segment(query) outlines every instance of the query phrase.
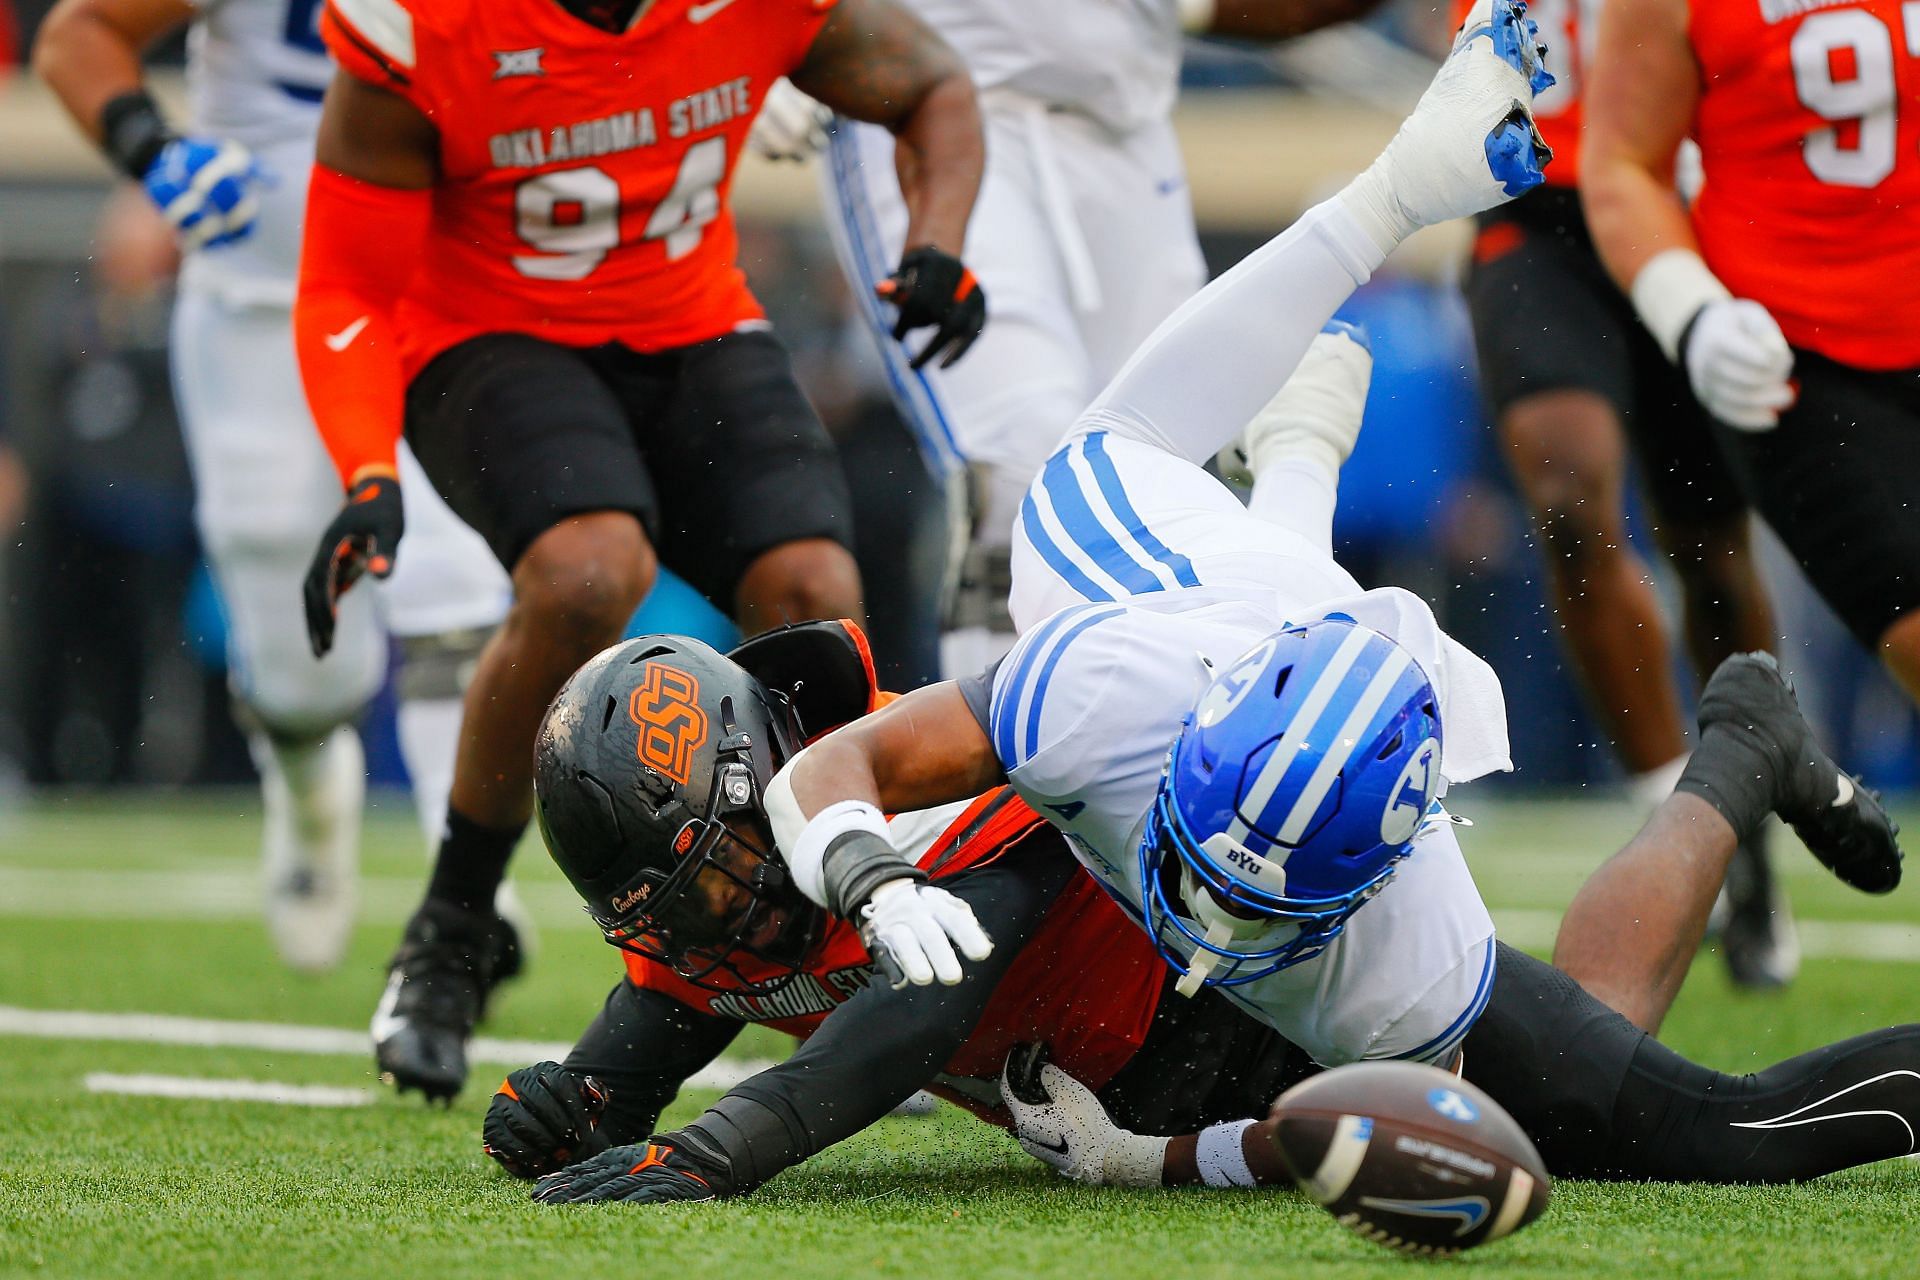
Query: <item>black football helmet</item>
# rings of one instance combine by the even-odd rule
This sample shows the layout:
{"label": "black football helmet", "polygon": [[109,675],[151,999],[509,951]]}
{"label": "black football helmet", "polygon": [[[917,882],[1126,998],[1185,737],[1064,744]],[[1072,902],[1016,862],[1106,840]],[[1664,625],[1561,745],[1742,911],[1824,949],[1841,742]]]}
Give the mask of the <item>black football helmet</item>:
{"label": "black football helmet", "polygon": [[[667,964],[684,980],[707,989],[767,994],[788,982],[819,931],[821,911],[799,893],[774,849],[763,804],[764,787],[804,739],[792,701],[710,646],[689,637],[654,635],[629,640],[597,655],[570,678],[547,710],[535,744],[536,818],[550,852],[611,944]],[[746,907],[724,914],[714,909],[708,868],[745,890]],[[780,969],[778,975],[751,980],[737,965],[743,955]],[[774,937],[765,936],[777,913],[784,917]]]}

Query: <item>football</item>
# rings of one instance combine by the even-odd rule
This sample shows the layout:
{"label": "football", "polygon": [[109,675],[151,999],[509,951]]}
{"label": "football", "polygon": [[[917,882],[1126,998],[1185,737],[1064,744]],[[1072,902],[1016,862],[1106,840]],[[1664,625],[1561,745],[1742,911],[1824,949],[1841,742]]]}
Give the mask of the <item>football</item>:
{"label": "football", "polygon": [[1536,1148],[1512,1117],[1480,1089],[1448,1072],[1421,1064],[1383,1061],[1352,1064],[1327,1071],[1288,1090],[1274,1103],[1275,1139],[1285,1163],[1306,1193],[1349,1229],[1377,1243],[1415,1256],[1444,1256],[1501,1238],[1535,1220],[1547,1207],[1551,1182]]}

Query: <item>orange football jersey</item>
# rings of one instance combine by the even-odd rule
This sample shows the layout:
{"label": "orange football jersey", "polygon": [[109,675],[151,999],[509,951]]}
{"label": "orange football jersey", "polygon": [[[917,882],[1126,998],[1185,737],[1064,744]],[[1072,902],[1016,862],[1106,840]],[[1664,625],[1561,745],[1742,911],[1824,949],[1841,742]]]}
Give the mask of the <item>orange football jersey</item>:
{"label": "orange football jersey", "polygon": [[643,353],[701,342],[764,318],[736,262],[737,238],[727,200],[735,165],[769,86],[801,61],[836,0],[655,0],[627,32],[616,34],[591,26],[550,0],[327,0],[321,34],[346,72],[408,98],[439,130],[440,170],[428,243],[396,315],[408,379],[438,351],[481,333],[511,331],[579,347],[617,340]]}
{"label": "orange football jersey", "polygon": [[[1577,185],[1583,123],[1581,101],[1588,53],[1591,49],[1599,0],[1533,0],[1525,15],[1538,26],[1540,42],[1547,46],[1546,64],[1556,83],[1535,99],[1534,113],[1538,128],[1555,155],[1545,171],[1546,183],[1568,187]],[[1475,0],[1457,0],[1454,15],[1456,26],[1465,19]]]}
{"label": "orange football jersey", "polygon": [[1920,6],[1895,0],[1693,0],[1689,35],[1704,76],[1693,134],[1701,149],[1706,181],[1692,212],[1704,259],[1734,294],[1766,305],[1790,342],[1854,367],[1885,370],[1920,366],[1920,190]]}
{"label": "orange football jersey", "polygon": [[[1046,1041],[1053,1061],[1094,1089],[1103,1086],[1129,1061],[1145,1039],[1167,973],[1150,940],[1082,869],[1076,871],[996,990],[967,1042],[945,1066],[946,1075],[996,1082],[1009,1051],[1019,1043]],[[625,955],[629,979],[696,1009],[728,1018],[764,1023],[801,1039],[810,1035],[830,1012],[862,989],[872,976],[871,960],[853,926],[831,919],[800,974],[774,993],[760,996],[705,990],[685,982],[664,965],[630,953]],[[1006,787],[972,803],[917,860],[935,880],[991,862],[1047,823]],[[749,980],[760,981],[778,971],[746,960],[740,965]]]}

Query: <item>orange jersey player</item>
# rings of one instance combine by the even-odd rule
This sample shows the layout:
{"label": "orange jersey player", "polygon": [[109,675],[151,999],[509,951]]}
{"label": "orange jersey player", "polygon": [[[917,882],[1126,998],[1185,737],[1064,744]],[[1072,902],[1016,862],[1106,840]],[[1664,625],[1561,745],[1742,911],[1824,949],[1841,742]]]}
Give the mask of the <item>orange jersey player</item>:
{"label": "orange jersey player", "polygon": [[[1682,589],[1681,629],[1701,680],[1728,654],[1772,645],[1771,613],[1748,537],[1746,502],[1713,441],[1708,418],[1598,259],[1575,186],[1582,158],[1583,101],[1590,79],[1599,0],[1538,0],[1529,8],[1557,82],[1535,100],[1535,121],[1555,152],[1543,187],[1481,216],[1464,288],[1475,335],[1481,386],[1509,466],[1531,512],[1562,637],[1592,707],[1644,807],[1659,802],[1683,763],[1687,746],[1682,700],[1674,675],[1672,628],[1647,565],[1628,536],[1625,496],[1632,468],[1655,520],[1659,544]],[[1762,845],[1743,848],[1729,891],[1729,917],[1721,951],[1737,983],[1775,987],[1793,976],[1795,961],[1789,924]]]}
{"label": "orange jersey player", "polygon": [[786,620],[861,613],[844,484],[834,452],[739,270],[728,198],[733,168],[768,89],[783,74],[838,111],[892,128],[915,221],[908,249],[882,293],[899,309],[899,330],[937,326],[921,357],[957,358],[984,324],[984,299],[957,257],[983,162],[977,105],[965,69],[935,34],[891,0],[327,0],[320,31],[341,65],[325,100],[309,203],[295,325],[303,382],[349,497],[316,553],[304,590],[314,648],[329,644],[336,601],[362,573],[389,573],[403,529],[392,462],[403,431],[431,481],[512,573],[515,602],[473,675],[448,819],[425,902],[408,925],[372,1028],[380,1070],[402,1087],[450,1097],[465,1079],[464,1045],[495,975],[500,929],[489,904],[531,808],[530,744],[542,710],[570,670],[618,636],[664,560],[751,633]]}
{"label": "orange jersey player", "polygon": [[[1589,109],[1588,153],[1581,186],[1599,250],[1654,335],[1717,420],[1716,434],[1750,501],[1786,543],[1812,582],[1865,648],[1878,654],[1911,696],[1920,696],[1920,449],[1920,300],[1908,284],[1920,267],[1920,10],[1893,0],[1612,0],[1602,17]],[[1671,178],[1676,150],[1689,133],[1700,147],[1705,186],[1690,210],[1673,196]]]}

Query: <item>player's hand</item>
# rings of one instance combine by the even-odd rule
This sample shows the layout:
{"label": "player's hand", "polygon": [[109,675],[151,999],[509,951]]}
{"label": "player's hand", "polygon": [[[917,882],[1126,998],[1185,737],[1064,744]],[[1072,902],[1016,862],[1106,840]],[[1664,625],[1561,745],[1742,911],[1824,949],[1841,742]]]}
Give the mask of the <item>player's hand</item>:
{"label": "player's hand", "polygon": [[874,288],[879,297],[895,304],[898,314],[892,337],[902,341],[911,330],[936,325],[934,336],[910,362],[916,370],[944,352],[940,367],[949,367],[963,356],[984,328],[987,317],[984,295],[972,273],[958,259],[932,246],[922,246],[906,251],[897,270]]}
{"label": "player's hand", "polygon": [[358,479],[350,489],[342,509],[324,533],[302,586],[308,635],[316,657],[323,657],[332,647],[339,600],[365,572],[379,578],[390,576],[398,542],[404,533],[404,516],[398,480],[390,474],[374,474]]}
{"label": "player's hand", "polygon": [[185,136],[168,141],[140,180],[148,195],[177,233],[183,249],[213,247],[236,242],[251,234],[258,212],[257,187],[266,179],[250,151],[235,142]]}
{"label": "player's hand", "polygon": [[957,985],[964,976],[954,946],[971,961],[985,960],[991,953],[993,945],[966,902],[943,889],[898,878],[881,885],[858,911],[862,941],[893,989],[931,984],[936,978],[944,985]]}
{"label": "player's hand", "polygon": [[1766,431],[1777,427],[1780,412],[1792,404],[1796,395],[1789,382],[1793,365],[1792,351],[1773,317],[1761,304],[1747,299],[1725,298],[1705,304],[1689,324],[1680,342],[1680,358],[1696,396],[1708,411],[1727,425],[1750,431]]}
{"label": "player's hand", "polygon": [[548,1061],[514,1071],[503,1081],[492,1100],[483,1125],[483,1150],[517,1178],[530,1179],[559,1171],[575,1161],[596,1155],[607,1149],[607,1142],[596,1126],[608,1103],[608,1093],[593,1076],[574,1072],[556,1062]]}
{"label": "player's hand", "polygon": [[658,1203],[715,1199],[715,1193],[696,1165],[672,1145],[663,1139],[613,1148],[538,1181],[531,1195],[535,1201],[548,1204],[621,1201],[632,1203]]}
{"label": "player's hand", "polygon": [[1009,1055],[1001,1080],[1002,1097],[1014,1120],[1014,1137],[1026,1152],[1071,1180],[1093,1185],[1163,1186],[1166,1138],[1143,1137],[1116,1126],[1094,1094],[1072,1075],[1045,1061],[1045,1045],[1017,1045]]}
{"label": "player's hand", "polygon": [[781,76],[770,87],[748,136],[748,148],[764,158],[776,161],[802,161],[827,148],[833,114],[831,110],[791,84],[787,78]]}

